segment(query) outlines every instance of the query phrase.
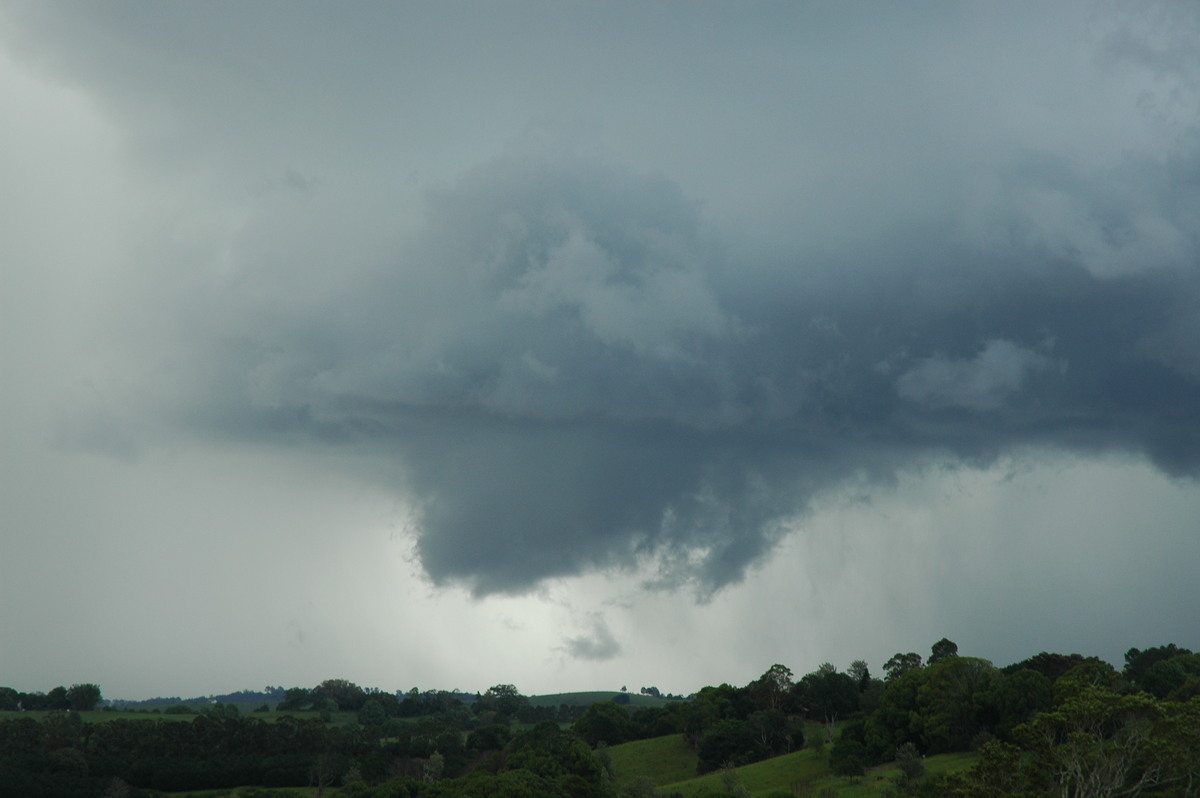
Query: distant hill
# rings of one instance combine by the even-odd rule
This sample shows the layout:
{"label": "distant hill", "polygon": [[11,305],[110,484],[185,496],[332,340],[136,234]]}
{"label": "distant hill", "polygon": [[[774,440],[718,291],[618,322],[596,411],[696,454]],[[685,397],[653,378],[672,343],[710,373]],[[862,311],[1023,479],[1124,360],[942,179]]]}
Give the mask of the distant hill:
{"label": "distant hill", "polygon": [[268,687],[261,691],[243,690],[228,694],[204,696],[190,698],[170,697],[158,697],[142,700],[132,700],[118,699],[107,701],[106,704],[118,709],[159,708],[184,704],[192,706],[202,706],[215,703],[259,706],[263,704],[273,705],[284,699],[285,690],[281,687]]}
{"label": "distant hill", "polygon": [[528,698],[532,706],[557,707],[561,705],[576,706],[589,706],[595,703],[611,701],[633,707],[655,707],[665,705],[675,699],[614,690],[615,691],[593,691],[561,693],[529,696]]}

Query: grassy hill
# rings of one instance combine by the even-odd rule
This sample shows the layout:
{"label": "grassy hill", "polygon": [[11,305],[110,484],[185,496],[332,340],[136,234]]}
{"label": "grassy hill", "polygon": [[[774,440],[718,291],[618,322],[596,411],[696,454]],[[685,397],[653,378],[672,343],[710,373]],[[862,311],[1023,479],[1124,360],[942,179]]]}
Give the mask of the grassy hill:
{"label": "grassy hill", "polygon": [[[697,755],[686,746],[682,735],[670,735],[616,746],[606,749],[619,783],[647,780],[655,785],[663,796],[677,795],[690,798],[708,791],[722,791],[726,779],[734,778],[755,798],[779,794],[798,795],[816,795],[825,789],[832,789],[839,798],[882,798],[901,772],[893,763],[870,769],[862,778],[850,779],[833,775],[828,766],[828,747],[822,751],[806,749],[735,769],[729,774],[716,772],[696,777]],[[929,757],[924,762],[928,774],[935,774],[965,770],[975,763],[977,756],[972,752]]]}
{"label": "grassy hill", "polygon": [[574,692],[529,696],[530,703],[535,706],[544,706],[557,707],[563,704],[570,706],[589,706],[595,703],[613,700],[617,696],[623,695],[629,699],[628,706],[633,707],[653,707],[660,706],[670,703],[670,699],[660,698],[643,694],[627,692],[623,694],[620,690],[605,691]]}
{"label": "grassy hill", "polygon": [[671,783],[684,781],[695,777],[698,759],[697,754],[688,747],[682,734],[675,734],[666,736],[637,741],[614,746],[607,749],[613,770],[620,782],[625,783],[645,778],[659,786]]}

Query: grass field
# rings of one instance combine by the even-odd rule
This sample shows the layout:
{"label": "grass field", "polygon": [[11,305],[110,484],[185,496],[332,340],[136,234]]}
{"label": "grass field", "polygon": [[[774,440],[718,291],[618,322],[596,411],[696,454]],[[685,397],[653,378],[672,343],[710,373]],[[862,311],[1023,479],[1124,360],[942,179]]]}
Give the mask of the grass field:
{"label": "grass field", "polygon": [[620,782],[630,782],[639,779],[647,779],[658,786],[694,778],[698,760],[696,753],[687,747],[683,735],[676,734],[633,742],[607,748],[614,773]]}
{"label": "grass field", "polygon": [[[530,703],[534,706],[544,706],[557,707],[563,704],[570,706],[589,706],[595,703],[610,701],[615,697],[622,694],[620,690],[598,691],[565,693],[529,696]],[[629,699],[628,705],[632,707],[654,707],[668,704],[671,700],[642,694],[628,692],[623,694]]]}
{"label": "grass field", "polygon": [[[828,766],[828,746],[820,751],[810,748],[735,769],[733,775],[753,796],[760,797],[782,792],[797,795],[817,795],[824,788],[833,789],[840,798],[882,798],[901,773],[894,764],[881,765],[868,771],[863,777],[852,779],[833,775]],[[677,734],[624,744],[607,749],[615,773],[620,784],[645,779],[655,784],[664,796],[679,795],[690,798],[707,790],[722,790],[727,775],[719,771],[696,777],[697,755],[686,746],[683,736]],[[923,761],[930,775],[967,770],[978,760],[975,753],[958,753],[930,757]]]}
{"label": "grass field", "polygon": [[[736,778],[753,796],[781,790],[794,793],[804,787],[830,775],[826,758],[812,750],[806,749],[735,769]],[[686,798],[706,790],[721,790],[726,776],[723,772],[713,772],[700,777],[693,776],[687,780],[661,785],[660,789],[664,795],[680,794]]]}

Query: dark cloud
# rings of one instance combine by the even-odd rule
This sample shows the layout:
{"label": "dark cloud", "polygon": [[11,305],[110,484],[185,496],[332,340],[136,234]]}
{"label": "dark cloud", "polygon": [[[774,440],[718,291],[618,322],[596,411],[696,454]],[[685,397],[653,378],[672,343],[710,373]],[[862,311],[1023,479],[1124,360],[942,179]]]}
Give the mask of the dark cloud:
{"label": "dark cloud", "polygon": [[[581,17],[552,15],[538,29],[539,60],[485,26],[514,30],[536,13],[485,16],[457,36],[434,36],[454,19],[385,17],[404,40],[394,43],[364,16],[326,30],[322,13],[277,36],[261,36],[278,18],[253,8],[240,27],[201,13],[202,35],[189,33],[187,7],[158,6],[135,26],[99,11],[100,23],[65,29],[55,57],[74,66],[95,58],[110,102],[138,133],[146,162],[210,166],[222,181],[266,188],[217,247],[157,242],[171,267],[156,263],[131,294],[151,333],[129,347],[154,365],[139,402],[201,434],[352,448],[375,455],[379,473],[417,505],[416,554],[435,583],[462,583],[478,594],[526,591],[546,578],[653,562],[661,585],[693,585],[702,596],[741,579],[821,493],[852,478],[886,480],[931,461],[982,464],[1027,448],[1130,452],[1176,475],[1200,469],[1200,126],[1177,98],[1195,96],[1196,54],[1126,20],[1077,51],[1013,58],[1006,42],[1050,43],[1079,7],[990,26],[988,12],[945,14],[936,3],[897,27],[844,17],[753,19],[712,44],[696,32],[670,40],[670,58],[646,44],[677,20],[654,18],[654,37],[630,39],[628,60],[581,34]],[[391,139],[407,141],[417,161],[444,135],[457,163],[469,153],[476,166],[429,191],[415,234],[381,233],[396,184],[418,164],[387,160]],[[585,143],[588,137],[538,125],[501,152],[493,133],[563,104],[576,111],[596,87],[595,113],[617,119],[611,138],[668,165],[650,170]],[[1074,110],[1096,110],[1069,92],[1087,81],[1039,87],[1063,66],[1116,83],[1151,76],[1135,103],[1101,125],[1058,130]],[[722,77],[729,59],[705,59],[696,75],[679,66],[700,50],[745,56],[759,44],[777,58]],[[344,177],[347,151],[379,171],[365,197]],[[433,100],[472,109],[424,127]],[[1001,57],[1002,69],[958,51],[960,37]],[[806,49],[782,33],[809,29],[837,34]],[[76,429],[73,438],[113,449],[118,439]],[[341,67],[337,35],[363,43]],[[594,81],[605,64],[631,81]],[[710,126],[698,109],[730,104]],[[154,70],[168,48],[179,72]],[[489,57],[514,54],[512,64],[493,72]],[[664,125],[651,133],[625,106]],[[566,42],[582,42],[577,63],[561,52]],[[308,58],[299,43],[319,40],[325,49]],[[576,80],[558,77],[549,63],[572,67]],[[239,175],[251,163],[266,182]],[[580,651],[603,650],[599,636]],[[338,121],[314,119],[320,106]]]}
{"label": "dark cloud", "polygon": [[[1012,229],[1007,240],[964,241],[953,229],[918,231],[878,244],[889,256],[879,263],[797,262],[770,269],[723,244],[697,207],[665,176],[644,175],[589,157],[545,156],[521,144],[430,196],[425,230],[379,268],[352,270],[329,300],[289,304],[282,274],[266,275],[268,304],[246,303],[234,318],[242,334],[196,356],[213,374],[214,392],[194,396],[192,422],[272,438],[304,436],[365,447],[396,463],[419,509],[418,556],[434,582],[462,582],[479,594],[524,591],[548,577],[654,560],[665,584],[692,583],[702,594],[743,577],[817,494],[851,476],[889,479],[898,469],[945,457],[980,464],[1026,446],[1145,454],[1171,473],[1193,474],[1200,463],[1200,393],[1193,347],[1198,299],[1196,225],[1178,217],[1149,216],[1142,226],[1174,228],[1173,254],[1151,259],[1127,254],[1155,243],[1128,220],[1133,209],[1111,200],[1080,219],[1124,266],[1096,268],[1090,253],[1014,224],[1030,187],[1056,181],[1069,203],[1096,206],[1083,181],[1071,182],[1046,165],[1016,170],[1009,200],[993,208],[991,222]],[[1161,171],[1129,168],[1141,204],[1168,208]],[[1200,187],[1170,180],[1170,192],[1192,202]],[[194,305],[206,312],[219,296]]]}

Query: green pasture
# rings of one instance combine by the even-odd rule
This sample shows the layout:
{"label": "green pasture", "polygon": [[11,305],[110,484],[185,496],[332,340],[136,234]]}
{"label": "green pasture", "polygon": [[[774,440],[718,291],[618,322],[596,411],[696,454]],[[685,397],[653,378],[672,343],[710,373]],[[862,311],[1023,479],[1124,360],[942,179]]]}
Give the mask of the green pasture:
{"label": "green pasture", "polygon": [[659,698],[639,693],[623,693],[619,690],[611,691],[596,691],[563,693],[532,696],[528,697],[530,704],[534,706],[542,706],[557,707],[564,704],[571,706],[590,706],[595,703],[611,701],[617,696],[623,695],[629,699],[628,707],[656,707],[671,703],[669,699]]}
{"label": "green pasture", "polygon": [[[815,795],[829,787],[841,798],[882,798],[900,775],[900,769],[892,763],[869,769],[863,777],[850,778],[833,775],[828,765],[829,746],[818,749],[809,748],[735,769],[736,780],[754,796],[765,796],[780,792]],[[675,734],[611,747],[606,750],[619,784],[648,779],[665,795],[679,795],[690,798],[706,791],[724,790],[727,774],[719,771],[696,777],[697,755],[687,747],[683,735]],[[923,761],[928,775],[965,771],[975,764],[978,755],[968,752],[929,757]]]}
{"label": "green pasture", "polygon": [[698,759],[697,754],[688,747],[682,734],[675,734],[666,736],[637,741],[614,746],[606,749],[613,770],[619,782],[626,783],[641,779],[647,779],[657,785],[683,781],[695,777]]}

